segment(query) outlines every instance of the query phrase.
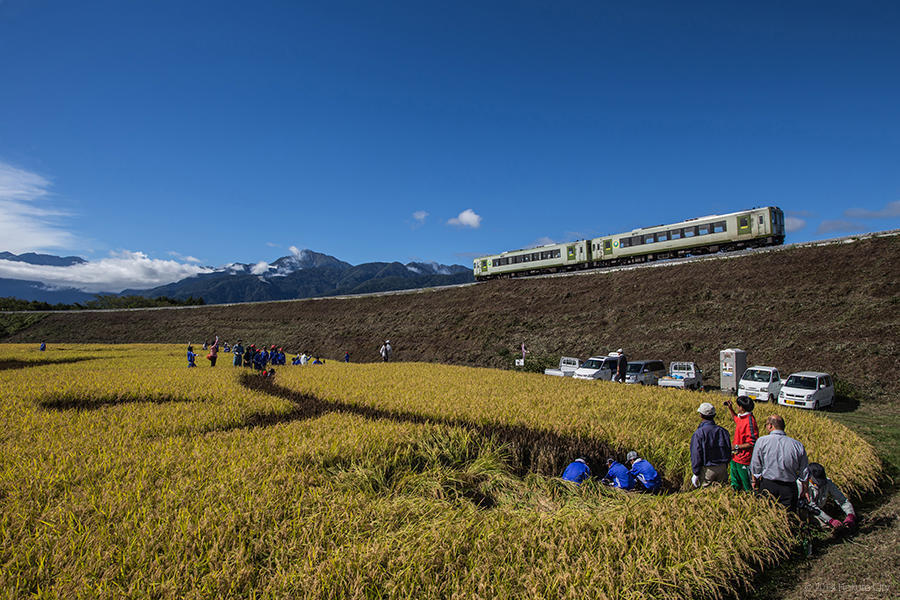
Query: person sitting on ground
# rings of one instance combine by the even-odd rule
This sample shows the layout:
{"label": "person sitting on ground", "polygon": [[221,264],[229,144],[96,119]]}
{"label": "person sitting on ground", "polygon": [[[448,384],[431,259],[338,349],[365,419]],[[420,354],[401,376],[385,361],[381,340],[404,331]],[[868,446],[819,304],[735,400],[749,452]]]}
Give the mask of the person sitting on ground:
{"label": "person sitting on ground", "polygon": [[197,355],[193,351],[192,345],[188,345],[187,349],[187,353],[188,367],[196,367],[195,360]]}
{"label": "person sitting on ground", "polygon": [[634,478],[638,485],[637,489],[651,493],[656,493],[660,491],[661,485],[661,479],[658,473],[652,465],[647,461],[639,457],[636,451],[631,451],[627,453],[626,462],[630,468],[630,473]]}
{"label": "person sitting on ground", "polygon": [[562,475],[562,480],[570,481],[579,484],[591,476],[591,472],[584,458],[578,458],[567,466]]}
{"label": "person sitting on ground", "polygon": [[[837,530],[842,527],[853,528],[856,524],[856,516],[854,507],[833,481],[827,478],[824,466],[814,462],[808,464],[809,476],[806,492],[806,499],[810,507],[814,509],[809,511],[823,528],[830,527]],[[833,518],[823,510],[831,497],[846,516],[843,521]]]}
{"label": "person sitting on ground", "polygon": [[625,466],[611,458],[607,459],[608,470],[607,475],[603,478],[602,482],[607,485],[625,490],[633,490],[635,483],[634,478],[629,470]]}

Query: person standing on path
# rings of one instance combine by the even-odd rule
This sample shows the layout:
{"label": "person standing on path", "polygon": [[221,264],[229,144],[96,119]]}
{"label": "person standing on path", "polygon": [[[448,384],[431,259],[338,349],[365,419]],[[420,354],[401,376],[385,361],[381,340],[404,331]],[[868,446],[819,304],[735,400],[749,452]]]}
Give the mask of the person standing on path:
{"label": "person standing on path", "polygon": [[[796,509],[799,496],[807,496],[807,481],[809,474],[808,458],[803,444],[785,434],[785,422],[781,416],[774,414],[767,417],[766,424],[768,435],[760,437],[755,444],[752,454],[750,468],[753,488],[768,492],[781,504],[792,510]],[[798,481],[801,487],[798,491]]]}
{"label": "person standing on path", "polygon": [[728,475],[728,467],[732,454],[732,448],[729,434],[725,429],[715,423],[715,408],[711,403],[703,402],[696,411],[700,414],[702,421],[692,436],[690,446],[691,453],[692,483],[694,487],[707,487],[715,483],[725,483]]}

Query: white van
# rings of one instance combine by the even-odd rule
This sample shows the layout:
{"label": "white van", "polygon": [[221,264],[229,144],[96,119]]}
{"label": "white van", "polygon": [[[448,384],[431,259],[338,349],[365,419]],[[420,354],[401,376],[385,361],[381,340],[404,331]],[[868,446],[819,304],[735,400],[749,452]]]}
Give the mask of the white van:
{"label": "white van", "polygon": [[573,377],[576,379],[591,380],[601,380],[610,381],[616,371],[617,357],[613,356],[601,356],[597,357],[591,357],[583,363],[575,372]]}
{"label": "white van", "polygon": [[740,396],[747,396],[755,401],[760,401],[775,402],[779,395],[782,385],[779,373],[777,369],[773,367],[763,366],[753,366],[746,370],[739,381],[737,394]]}
{"label": "white van", "polygon": [[790,375],[785,382],[780,391],[778,398],[778,404],[814,409],[832,405],[834,401],[834,385],[831,377],[828,373],[814,372],[799,372]]}
{"label": "white van", "polygon": [[625,383],[648,385],[657,385],[660,378],[668,375],[664,363],[659,360],[646,360],[642,361],[630,361],[627,366]]}

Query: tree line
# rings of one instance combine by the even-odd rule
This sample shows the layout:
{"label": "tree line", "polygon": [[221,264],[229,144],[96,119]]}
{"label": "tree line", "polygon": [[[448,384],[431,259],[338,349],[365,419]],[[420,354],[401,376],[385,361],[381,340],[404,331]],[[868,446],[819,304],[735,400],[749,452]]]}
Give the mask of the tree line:
{"label": "tree line", "polygon": [[191,306],[206,305],[202,297],[195,298],[191,296],[183,300],[176,299],[165,296],[150,298],[136,295],[122,296],[98,295],[95,299],[81,303],[66,304],[62,303],[51,304],[43,301],[31,301],[8,297],[0,298],[0,310],[7,311],[53,311],[144,308],[179,306]]}

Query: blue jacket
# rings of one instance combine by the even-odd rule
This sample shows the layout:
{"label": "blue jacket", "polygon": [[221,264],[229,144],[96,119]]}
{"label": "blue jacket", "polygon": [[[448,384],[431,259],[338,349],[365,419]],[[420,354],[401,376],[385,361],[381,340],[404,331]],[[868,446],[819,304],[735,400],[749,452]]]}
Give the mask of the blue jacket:
{"label": "blue jacket", "polygon": [[196,366],[195,361],[197,355],[191,351],[187,351],[188,368],[189,367],[194,367]]}
{"label": "blue jacket", "polygon": [[590,469],[583,461],[576,460],[567,466],[562,475],[562,479],[580,484],[584,480],[590,477],[591,474]]}
{"label": "blue jacket", "polygon": [[610,466],[605,479],[612,481],[614,487],[625,489],[633,489],[634,485],[634,479],[630,471],[623,464],[614,461]]}
{"label": "blue jacket", "polygon": [[732,453],[731,439],[727,430],[717,425],[712,421],[704,419],[692,436],[690,446],[692,471],[694,475],[700,475],[702,467],[726,464],[731,461]]}
{"label": "blue jacket", "polygon": [[649,491],[653,491],[658,490],[661,484],[659,474],[655,469],[648,461],[639,458],[634,463],[630,472],[633,476],[643,487]]}

